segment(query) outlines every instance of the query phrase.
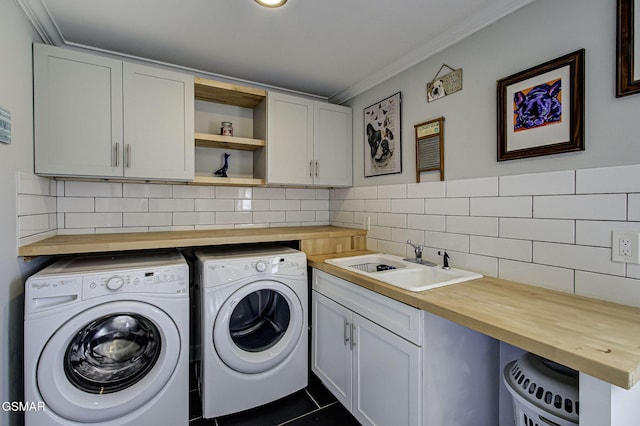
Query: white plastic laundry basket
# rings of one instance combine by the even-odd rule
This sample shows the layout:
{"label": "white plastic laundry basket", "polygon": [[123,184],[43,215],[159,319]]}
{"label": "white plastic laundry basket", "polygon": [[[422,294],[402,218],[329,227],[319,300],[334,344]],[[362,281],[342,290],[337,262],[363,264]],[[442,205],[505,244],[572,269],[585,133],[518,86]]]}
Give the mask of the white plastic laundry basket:
{"label": "white plastic laundry basket", "polygon": [[516,426],[574,426],[579,424],[578,373],[573,370],[530,353],[525,353],[521,358],[506,365],[504,370],[503,379],[505,385],[513,397],[514,416]]}

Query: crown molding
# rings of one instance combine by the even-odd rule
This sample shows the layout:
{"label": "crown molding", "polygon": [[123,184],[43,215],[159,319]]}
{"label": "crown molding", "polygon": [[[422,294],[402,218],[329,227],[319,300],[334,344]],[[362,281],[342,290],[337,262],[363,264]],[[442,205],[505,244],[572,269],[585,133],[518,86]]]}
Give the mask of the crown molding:
{"label": "crown molding", "polygon": [[18,3],[23,10],[37,32],[45,43],[58,46],[66,43],[62,35],[42,0],[17,0]]}

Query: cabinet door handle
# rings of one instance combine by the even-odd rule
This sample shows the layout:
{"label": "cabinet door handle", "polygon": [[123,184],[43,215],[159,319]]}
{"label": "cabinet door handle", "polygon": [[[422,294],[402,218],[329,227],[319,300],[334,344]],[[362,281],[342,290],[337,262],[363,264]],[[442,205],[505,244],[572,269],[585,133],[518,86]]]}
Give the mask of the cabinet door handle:
{"label": "cabinet door handle", "polygon": [[349,335],[349,322],[345,319],[344,318],[344,323],[343,332],[344,330],[343,337],[344,341],[344,345],[345,347],[350,340]]}
{"label": "cabinet door handle", "polygon": [[[115,153],[115,167],[119,167],[119,143],[116,142],[115,145],[114,149]],[[113,164],[114,164],[113,160],[112,163]]]}
{"label": "cabinet door handle", "polygon": [[309,161],[309,176],[310,178],[313,177],[313,161]]}
{"label": "cabinet door handle", "polygon": [[319,163],[317,160],[315,163],[315,177],[318,177],[319,171]]}
{"label": "cabinet door handle", "polygon": [[128,144],[126,146],[126,167],[129,168],[130,168],[131,152],[131,146],[132,145]]}
{"label": "cabinet door handle", "polygon": [[351,324],[350,331],[350,348],[352,351],[355,345],[356,347],[355,338],[355,326],[352,322]]}

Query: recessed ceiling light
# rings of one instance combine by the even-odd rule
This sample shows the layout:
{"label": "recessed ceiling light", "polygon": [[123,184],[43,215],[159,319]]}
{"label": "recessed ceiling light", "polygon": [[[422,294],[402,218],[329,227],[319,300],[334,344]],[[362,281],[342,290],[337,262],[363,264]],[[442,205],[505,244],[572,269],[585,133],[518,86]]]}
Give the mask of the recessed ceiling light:
{"label": "recessed ceiling light", "polygon": [[284,5],[287,1],[288,0],[255,0],[256,2],[262,6],[270,8],[276,8]]}

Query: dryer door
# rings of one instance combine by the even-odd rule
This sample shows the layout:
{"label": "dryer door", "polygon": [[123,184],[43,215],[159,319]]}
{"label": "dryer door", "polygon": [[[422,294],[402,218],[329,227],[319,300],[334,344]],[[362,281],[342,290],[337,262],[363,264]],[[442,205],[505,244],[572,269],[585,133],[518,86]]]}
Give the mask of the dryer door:
{"label": "dryer door", "polygon": [[243,373],[260,373],[273,368],[286,359],[295,348],[300,338],[305,320],[301,302],[293,290],[284,284],[276,281],[265,280],[251,283],[243,286],[229,297],[219,309],[213,328],[213,341],[216,352],[225,364],[234,370]]}
{"label": "dryer door", "polygon": [[65,419],[81,422],[102,422],[119,418],[137,410],[161,391],[173,374],[180,356],[181,340],[176,324],[164,311],[150,304],[134,301],[118,301],[95,306],[80,313],[61,326],[47,343],[40,357],[37,368],[38,389],[49,408]]}

